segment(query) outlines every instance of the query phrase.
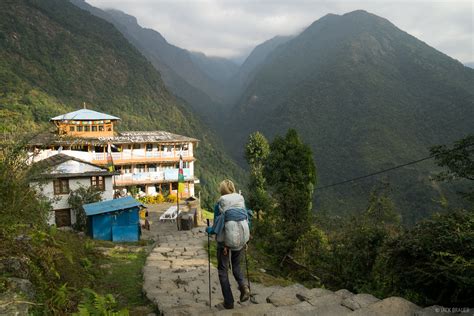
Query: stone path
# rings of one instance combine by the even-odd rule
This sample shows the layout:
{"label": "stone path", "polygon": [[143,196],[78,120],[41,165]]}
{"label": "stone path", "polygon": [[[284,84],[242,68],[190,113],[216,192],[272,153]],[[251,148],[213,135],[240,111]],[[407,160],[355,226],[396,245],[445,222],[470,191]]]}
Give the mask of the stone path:
{"label": "stone path", "polygon": [[[235,279],[230,275],[232,289],[235,297],[234,309],[220,311],[215,306],[209,307],[208,260],[206,249],[207,237],[203,227],[194,229],[190,231],[177,231],[175,223],[158,223],[159,212],[150,211],[150,220],[152,224],[152,230],[143,235],[148,238],[152,238],[158,242],[147,259],[143,272],[144,279],[143,290],[149,300],[155,304],[163,315],[266,315],[270,316],[293,315],[341,316],[348,315],[359,316],[372,315],[395,316],[404,315],[416,316],[443,315],[435,305],[424,309],[402,298],[394,297],[380,300],[369,294],[354,294],[346,290],[341,290],[334,292],[320,288],[308,289],[298,284],[285,287],[276,286],[266,287],[255,283],[251,284],[253,299],[242,304],[238,302],[239,293]],[[222,302],[222,297],[216,269],[211,264],[211,283],[212,305]]]}

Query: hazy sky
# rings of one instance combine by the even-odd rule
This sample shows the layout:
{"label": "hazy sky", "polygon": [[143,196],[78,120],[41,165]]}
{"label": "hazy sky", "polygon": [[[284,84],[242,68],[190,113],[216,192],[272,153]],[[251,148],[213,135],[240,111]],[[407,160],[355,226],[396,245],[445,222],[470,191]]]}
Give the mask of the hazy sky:
{"label": "hazy sky", "polygon": [[314,21],[329,13],[342,14],[358,9],[362,9],[386,18],[400,28],[446,54],[465,63],[474,61],[474,2],[461,0],[439,1],[416,0],[398,1],[381,0],[375,1],[350,1],[268,0],[153,0],[85,0],[95,7],[118,9],[136,17],[141,26],[157,30],[172,44],[190,50],[203,52],[209,56],[235,57],[246,55],[258,44],[276,35],[286,35],[298,33]]}

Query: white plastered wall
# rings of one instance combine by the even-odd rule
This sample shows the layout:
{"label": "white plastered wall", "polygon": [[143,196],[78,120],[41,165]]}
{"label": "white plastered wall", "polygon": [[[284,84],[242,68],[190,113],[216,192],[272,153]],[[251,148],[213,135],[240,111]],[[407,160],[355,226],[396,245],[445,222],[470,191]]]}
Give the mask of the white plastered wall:
{"label": "white plastered wall", "polygon": [[[55,217],[54,210],[64,209],[71,208],[67,201],[69,196],[68,194],[56,195],[54,193],[53,181],[52,179],[40,184],[36,183],[32,183],[33,186],[39,190],[39,192],[49,199],[50,199],[52,206],[53,210],[50,214],[48,221],[49,225],[55,225]],[[81,186],[88,187],[91,185],[91,177],[84,177],[80,178],[76,177],[74,178],[69,178],[69,188],[72,192],[77,189]],[[102,200],[108,200],[113,199],[114,191],[113,189],[112,176],[105,176],[105,191],[102,192]],[[71,225],[75,224],[76,220],[76,215],[74,211],[71,211]]]}

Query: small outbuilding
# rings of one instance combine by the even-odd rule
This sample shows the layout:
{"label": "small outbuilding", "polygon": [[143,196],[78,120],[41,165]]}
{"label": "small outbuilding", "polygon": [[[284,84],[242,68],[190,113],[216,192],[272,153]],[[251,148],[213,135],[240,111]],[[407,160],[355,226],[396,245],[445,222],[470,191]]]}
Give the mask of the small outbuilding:
{"label": "small outbuilding", "polygon": [[82,205],[87,216],[88,234],[94,239],[105,240],[110,240],[116,242],[124,242],[139,241],[140,236],[139,209],[144,206],[132,197],[127,195],[127,197],[111,200]]}

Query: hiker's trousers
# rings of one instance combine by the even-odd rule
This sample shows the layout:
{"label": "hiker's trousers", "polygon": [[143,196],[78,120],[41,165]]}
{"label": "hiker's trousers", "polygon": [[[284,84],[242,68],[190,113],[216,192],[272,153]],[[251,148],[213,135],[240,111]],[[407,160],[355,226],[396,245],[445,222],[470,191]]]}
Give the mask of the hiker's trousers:
{"label": "hiker's trousers", "polygon": [[217,250],[218,272],[219,279],[224,299],[224,302],[226,305],[234,303],[234,299],[232,293],[228,276],[229,262],[230,261],[232,265],[232,273],[240,288],[245,285],[244,277],[240,267],[240,261],[241,255],[244,250],[234,251],[229,250],[226,256],[224,254],[224,247],[218,245]]}

